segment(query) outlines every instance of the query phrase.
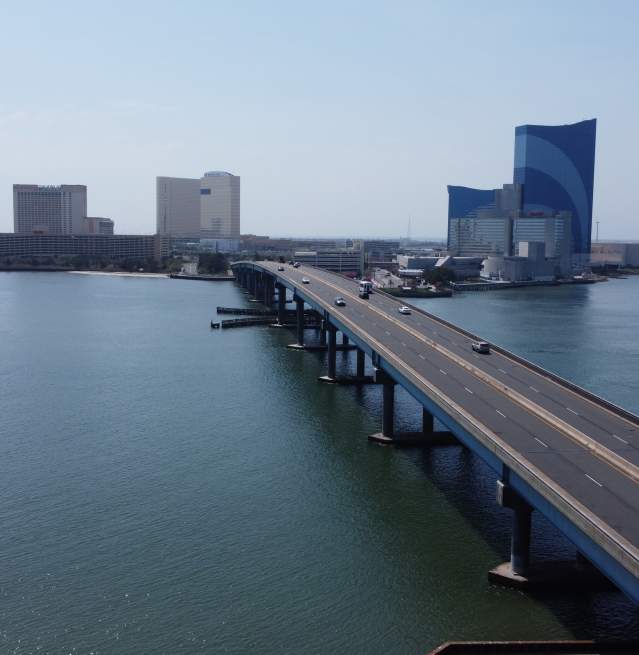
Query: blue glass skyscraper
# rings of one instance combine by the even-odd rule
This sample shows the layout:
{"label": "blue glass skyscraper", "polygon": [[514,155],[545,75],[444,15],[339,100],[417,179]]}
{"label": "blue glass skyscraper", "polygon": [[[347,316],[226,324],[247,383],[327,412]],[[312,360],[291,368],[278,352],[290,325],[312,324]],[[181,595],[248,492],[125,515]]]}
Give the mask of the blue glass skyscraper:
{"label": "blue glass skyscraper", "polygon": [[553,126],[525,125],[516,127],[515,142],[514,183],[523,185],[522,210],[524,215],[539,212],[572,211],[572,223],[573,253],[586,254],[590,252],[591,244],[592,209],[595,155],[596,118],[569,125]]}

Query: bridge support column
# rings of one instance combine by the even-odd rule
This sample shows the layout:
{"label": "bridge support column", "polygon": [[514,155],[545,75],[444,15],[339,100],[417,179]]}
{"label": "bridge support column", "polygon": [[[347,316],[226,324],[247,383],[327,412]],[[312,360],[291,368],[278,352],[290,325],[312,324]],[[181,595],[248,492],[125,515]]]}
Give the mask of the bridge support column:
{"label": "bridge support column", "polygon": [[286,315],[286,288],[282,283],[277,283],[278,299],[278,303],[277,307],[278,311],[277,320],[278,325],[283,325],[285,321]]}
{"label": "bridge support column", "polygon": [[365,352],[358,347],[356,358],[356,377],[363,380],[365,373]]}
{"label": "bridge support column", "polygon": [[337,329],[331,324],[326,321],[325,330],[327,333],[328,338],[327,359],[327,369],[328,367],[327,375],[320,377],[319,380],[323,382],[334,383],[336,380],[336,371]]}
{"label": "bridge support column", "polygon": [[344,333],[342,333],[342,343],[343,345],[347,345],[349,344],[349,340],[348,336]]}
{"label": "bridge support column", "polygon": [[320,345],[324,346],[327,345],[327,333],[326,322],[322,319],[320,322],[320,330],[319,339]]}
{"label": "bridge support column", "polygon": [[505,481],[497,480],[497,503],[502,507],[511,509],[513,513],[512,518],[511,555],[510,561],[503,564],[489,572],[489,581],[508,586],[521,586],[526,585],[530,571],[530,552],[532,507]]}
{"label": "bridge support column", "polygon": [[296,325],[297,345],[303,348],[304,344],[304,301],[300,298],[295,298],[296,306]]}
{"label": "bridge support column", "polygon": [[394,428],[395,382],[386,372],[376,367],[374,377],[375,381],[383,387],[382,431],[368,436],[369,440],[384,444],[392,444],[395,436]]}
{"label": "bridge support column", "polygon": [[531,519],[533,509],[507,482],[500,480],[497,484],[497,501],[500,506],[510,508],[513,513],[512,521],[511,554],[510,560],[489,571],[488,578],[491,583],[526,590],[538,590],[573,593],[578,590],[606,590],[614,588],[611,582],[590,563],[584,565],[582,557],[575,560],[559,560],[530,563]]}

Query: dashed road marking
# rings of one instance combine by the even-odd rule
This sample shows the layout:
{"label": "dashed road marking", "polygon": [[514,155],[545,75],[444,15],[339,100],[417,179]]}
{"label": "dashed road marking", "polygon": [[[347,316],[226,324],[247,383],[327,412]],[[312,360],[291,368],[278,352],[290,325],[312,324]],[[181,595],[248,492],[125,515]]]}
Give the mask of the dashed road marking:
{"label": "dashed road marking", "polygon": [[406,344],[407,343],[401,342],[401,344],[403,347],[407,347]]}
{"label": "dashed road marking", "polygon": [[423,360],[425,360],[426,359],[424,355],[420,354],[419,353],[419,357]]}
{"label": "dashed road marking", "polygon": [[535,440],[544,447],[547,448],[548,448],[548,445],[544,442],[536,437],[534,437]]}
{"label": "dashed road marking", "polygon": [[591,476],[587,474],[585,474],[586,477],[594,483],[600,487],[604,487],[602,486],[604,485]]}
{"label": "dashed road marking", "polygon": [[388,337],[389,336],[392,334],[388,331],[385,331],[385,333]]}
{"label": "dashed road marking", "polygon": [[574,410],[569,407],[566,407],[567,410],[578,416],[579,415],[577,411]]}
{"label": "dashed road marking", "polygon": [[447,375],[446,371],[442,370],[444,369],[439,369],[442,374]]}
{"label": "dashed road marking", "polygon": [[528,387],[535,392],[538,393],[539,393],[539,390],[532,386]]}
{"label": "dashed road marking", "polygon": [[464,388],[468,393],[473,394],[473,391],[467,387],[464,387]]}
{"label": "dashed road marking", "polygon": [[629,442],[619,436],[615,434],[612,434],[612,438],[613,437],[625,444],[628,445]]}
{"label": "dashed road marking", "polygon": [[496,411],[498,414],[504,418],[506,418],[506,415],[504,413],[497,409]]}
{"label": "dashed road marking", "polygon": [[498,372],[499,371],[504,374],[508,374],[506,373],[508,372],[500,368],[498,368]]}

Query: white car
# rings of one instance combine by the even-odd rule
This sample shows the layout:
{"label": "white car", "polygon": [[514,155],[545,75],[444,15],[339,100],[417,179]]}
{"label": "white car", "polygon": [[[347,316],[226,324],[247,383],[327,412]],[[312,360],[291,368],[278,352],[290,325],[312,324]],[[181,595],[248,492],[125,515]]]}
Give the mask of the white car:
{"label": "white car", "polygon": [[303,276],[302,280],[301,280],[303,284],[309,284],[310,282],[310,280],[308,278],[304,277]]}
{"label": "white car", "polygon": [[483,354],[490,354],[490,343],[483,341],[472,341],[472,347],[473,351]]}
{"label": "white car", "polygon": [[399,313],[404,314],[406,315],[411,314],[411,309],[408,307],[406,306],[402,306],[398,308]]}

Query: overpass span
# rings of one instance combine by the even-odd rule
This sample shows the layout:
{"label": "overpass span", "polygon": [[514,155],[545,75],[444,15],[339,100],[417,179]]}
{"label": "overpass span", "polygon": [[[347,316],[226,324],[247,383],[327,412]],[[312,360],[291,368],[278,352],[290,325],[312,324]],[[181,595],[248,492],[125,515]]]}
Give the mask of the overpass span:
{"label": "overpass span", "polygon": [[[296,302],[298,346],[304,346],[304,305],[320,314],[328,335],[328,381],[335,379],[335,334],[338,329],[358,348],[358,370],[362,372],[364,353],[371,358],[378,381],[384,385],[383,434],[393,442],[393,386],[400,383],[422,406],[430,431],[435,416],[457,439],[483,459],[498,475],[498,501],[513,510],[512,554],[508,573],[514,578],[525,578],[529,568],[530,514],[533,508],[541,512],[574,544],[580,553],[639,604],[639,417],[494,345],[490,355],[479,355],[471,350],[471,341],[478,337],[414,307],[411,315],[399,315],[398,308],[403,303],[385,294],[373,293],[367,301],[358,297],[357,283],[332,273],[306,266],[298,268],[269,262],[240,262],[232,265],[238,281],[271,306],[276,288],[278,293],[278,313],[284,314],[287,288]],[[335,296],[342,296],[346,303],[342,308],[334,305]]]}

